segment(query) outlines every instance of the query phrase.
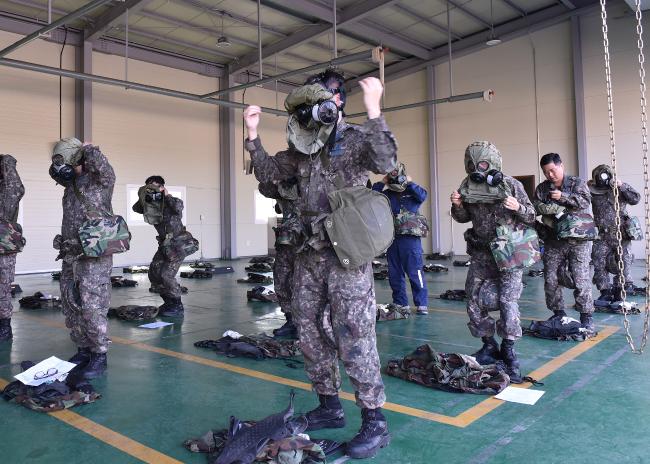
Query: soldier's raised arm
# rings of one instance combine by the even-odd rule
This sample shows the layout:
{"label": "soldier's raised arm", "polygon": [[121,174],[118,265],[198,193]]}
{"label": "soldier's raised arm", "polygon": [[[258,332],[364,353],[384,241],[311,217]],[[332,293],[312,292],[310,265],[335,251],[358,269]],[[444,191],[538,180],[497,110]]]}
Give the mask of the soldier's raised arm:
{"label": "soldier's raised arm", "polygon": [[101,151],[98,146],[86,145],[83,148],[84,169],[101,185],[105,187],[109,187],[115,184],[116,178],[114,171],[107,158]]}

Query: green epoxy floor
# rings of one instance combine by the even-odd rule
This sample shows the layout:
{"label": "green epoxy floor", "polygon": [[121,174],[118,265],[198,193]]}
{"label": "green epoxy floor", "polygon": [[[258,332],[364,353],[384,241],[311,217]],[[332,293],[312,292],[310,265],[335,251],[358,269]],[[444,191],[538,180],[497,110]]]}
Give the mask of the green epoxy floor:
{"label": "green epoxy floor", "polygon": [[[184,439],[199,436],[211,428],[226,427],[230,414],[245,419],[258,419],[285,408],[291,387],[128,345],[137,342],[307,383],[301,364],[294,368],[275,360],[259,361],[226,358],[193,346],[194,341],[219,337],[227,328],[246,334],[272,330],[282,323],[282,316],[275,304],[247,303],[245,293],[250,286],[237,283],[247,260],[224,263],[235,267],[235,274],[217,275],[211,280],[180,279],[191,291],[184,297],[186,316],[182,323],[154,331],[136,328],[136,323],[110,320],[111,335],[121,342],[111,345],[108,376],[93,382],[103,399],[71,411],[177,461],[205,464],[205,456],[187,452],[181,445]],[[545,378],[544,395],[535,407],[506,403],[462,428],[387,410],[392,443],[373,460],[377,463],[506,463],[520,461],[528,463],[650,462],[649,432],[650,391],[650,354],[639,356],[629,353],[622,328]],[[0,463],[129,463],[142,461],[57,419],[0,401]],[[422,343],[430,343],[438,351],[472,353],[480,344],[468,334],[464,304],[432,298],[450,288],[463,288],[466,268],[452,267],[450,262],[440,262],[450,266],[450,273],[425,274],[430,293],[430,315],[377,324],[378,344],[383,367],[390,358],[401,357]],[[0,344],[0,378],[8,380],[20,371],[19,362],[29,359],[37,361],[53,355],[66,359],[76,351],[62,325],[64,316],[54,311],[16,310],[13,321],[14,342]],[[454,417],[485,400],[484,396],[440,392],[384,376],[389,402]],[[546,341],[524,337],[517,346],[525,374],[558,357],[577,344]],[[527,277],[521,304],[522,318],[546,318],[542,277]],[[148,292],[149,284],[145,274],[126,275],[140,281],[135,289],[113,289],[112,304],[160,304],[160,298]],[[352,401],[343,401],[349,422],[346,429],[315,432],[313,436],[349,440],[361,424],[358,409]],[[58,285],[47,275],[17,276],[25,296],[38,290],[58,294]],[[307,411],[317,403],[313,392],[297,389],[296,411]],[[622,326],[622,316],[595,314],[596,324]],[[390,290],[387,280],[377,282],[377,301],[390,302]],[[642,316],[632,316],[633,333],[638,336],[642,327]],[[640,284],[643,269],[637,266],[635,276]],[[345,378],[342,389],[353,391]],[[567,291],[567,303],[574,301]]]}

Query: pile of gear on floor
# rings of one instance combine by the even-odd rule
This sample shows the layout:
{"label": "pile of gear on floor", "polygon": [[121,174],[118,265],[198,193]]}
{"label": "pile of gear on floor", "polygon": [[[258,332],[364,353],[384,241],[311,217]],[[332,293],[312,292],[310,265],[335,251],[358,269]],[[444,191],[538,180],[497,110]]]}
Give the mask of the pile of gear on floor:
{"label": "pile of gear on floor", "polygon": [[[15,377],[19,379],[9,383],[1,392],[2,397],[8,402],[12,402],[38,412],[48,413],[72,408],[77,406],[94,402],[102,397],[88,380],[91,376],[87,376],[83,369],[84,363],[78,364],[62,361],[55,358],[50,358],[37,365],[31,361],[22,361],[21,366],[23,374]],[[53,367],[38,367],[46,364],[51,365],[57,362],[66,367],[60,369]]]}
{"label": "pile of gear on floor", "polygon": [[34,310],[45,309],[61,310],[61,301],[60,297],[38,291],[32,295],[23,297],[18,301],[21,308]]}
{"label": "pile of gear on floor", "polygon": [[[272,277],[266,274],[273,272],[275,258],[268,256],[250,258],[249,265],[244,268],[248,273],[246,278],[241,278],[236,281],[239,283],[256,284],[259,286],[273,285],[274,281]],[[252,289],[254,291],[248,292],[249,300],[267,301],[265,299],[256,297],[262,296],[263,292],[264,291]]]}
{"label": "pile of gear on floor", "polygon": [[298,340],[283,340],[271,337],[264,334],[250,335],[243,335],[235,331],[229,330],[224,333],[222,337],[216,340],[209,339],[195,342],[193,346],[212,350],[219,354],[225,355],[229,357],[245,357],[258,360],[271,359],[291,360],[295,362],[294,358],[301,354]]}
{"label": "pile of gear on floor", "polygon": [[344,449],[345,444],[326,439],[318,440],[310,437],[304,433],[309,425],[304,415],[294,417],[293,399],[295,395],[292,390],[288,407],[279,413],[273,414],[259,421],[242,421],[231,415],[228,429],[212,430],[197,438],[187,440],[182,444],[190,451],[196,453],[206,453],[208,464],[250,464],[255,463],[278,464],[318,464],[325,463],[327,457]]}

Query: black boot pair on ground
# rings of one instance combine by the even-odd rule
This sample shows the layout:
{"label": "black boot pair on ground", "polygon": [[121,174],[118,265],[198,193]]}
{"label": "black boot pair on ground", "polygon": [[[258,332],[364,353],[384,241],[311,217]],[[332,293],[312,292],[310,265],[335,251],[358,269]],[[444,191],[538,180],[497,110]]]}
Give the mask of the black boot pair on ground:
{"label": "black boot pair on ground", "polygon": [[107,369],[107,357],[106,353],[94,353],[88,348],[78,348],[78,352],[67,361],[78,365],[74,370],[79,371],[81,376],[85,379],[92,379],[100,377],[104,375]]}
{"label": "black boot pair on ground", "polygon": [[520,370],[520,365],[514,347],[514,340],[503,339],[500,347],[494,337],[482,337],[483,345],[480,350],[473,354],[477,362],[482,365],[494,364],[501,360],[504,363],[506,372],[510,378],[511,383],[522,383],[522,378]]}
{"label": "black boot pair on ground", "polygon": [[[346,445],[346,454],[352,459],[363,459],[375,456],[380,449],[388,445],[391,437],[388,431],[386,420],[380,409],[364,409],[362,411],[362,424],[360,430]],[[344,428],[346,423],[344,412],[338,396],[319,395],[319,406],[306,414],[308,425],[306,431],[311,431],[329,428]]]}

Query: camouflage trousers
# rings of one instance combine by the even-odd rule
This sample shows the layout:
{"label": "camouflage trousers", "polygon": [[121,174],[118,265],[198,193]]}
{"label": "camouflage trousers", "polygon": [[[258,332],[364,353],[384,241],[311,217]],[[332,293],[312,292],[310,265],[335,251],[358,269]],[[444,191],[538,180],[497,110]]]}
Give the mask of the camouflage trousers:
{"label": "camouflage trousers", "polygon": [[[382,406],[385,401],[384,385],[381,377],[375,330],[376,308],[372,268],[370,264],[348,270],[342,267],[334,251],[330,247],[319,251],[311,251],[299,254],[296,261],[293,291],[294,298],[293,303],[294,319],[298,327],[301,350],[304,356],[306,371],[316,392],[323,395],[335,395],[340,387],[339,358],[343,363],[344,367],[355,389],[356,402],[359,407],[375,409]],[[334,340],[329,339],[325,333],[323,317],[329,305]]]}
{"label": "camouflage trousers", "polygon": [[[607,260],[609,255],[613,253],[615,256],[619,256],[617,252],[618,242],[614,236],[603,235],[600,239],[593,242],[591,258],[594,265],[594,269],[593,282],[599,290],[612,289],[612,283],[610,279],[610,274],[607,269]],[[623,252],[624,272],[623,272],[625,283],[632,284],[633,280],[631,273],[631,267],[633,262],[634,256],[631,251],[631,241],[622,241]],[[619,272],[616,272],[613,277],[613,282],[614,286],[619,286]]]}
{"label": "camouflage trousers", "polygon": [[545,284],[544,285],[546,304],[551,311],[566,310],[561,286],[558,281],[558,268],[567,260],[569,269],[575,282],[576,288],[573,292],[577,311],[581,313],[593,313],[594,309],[592,293],[592,285],[590,275],[590,255],[591,243],[562,240],[545,240],[543,260]]}
{"label": "camouflage trousers", "polygon": [[[496,330],[497,334],[504,339],[515,340],[522,336],[522,331],[520,323],[520,314],[518,302],[523,288],[522,278],[524,270],[520,269],[503,272],[499,271],[490,251],[473,250],[466,280],[465,289],[468,298],[467,305],[467,311],[469,318],[468,326],[471,334],[475,337],[493,336]],[[496,281],[499,292],[498,299],[500,315],[499,320],[495,322],[486,308],[481,307],[479,295],[481,288],[488,279]]]}
{"label": "camouflage trousers", "polygon": [[11,284],[15,276],[16,253],[12,253],[10,254],[0,255],[0,319],[6,319],[11,318],[13,309],[11,293]]}
{"label": "camouflage trousers", "polygon": [[153,288],[159,292],[161,296],[179,299],[181,298],[181,287],[176,278],[179,269],[182,264],[182,260],[169,260],[163,252],[162,247],[159,247],[153,258],[149,267],[148,276]]}
{"label": "camouflage trousers", "polygon": [[83,257],[71,262],[64,259],[60,281],[60,286],[62,301],[62,310],[66,319],[66,326],[71,329],[71,339],[79,348],[87,348],[96,353],[104,353],[108,351],[108,328],[107,315],[110,304],[110,293],[111,289],[110,276],[113,262],[112,255],[98,258],[91,258]]}
{"label": "camouflage trousers", "polygon": [[292,285],[296,255],[295,247],[287,245],[278,245],[276,248],[275,263],[273,272],[274,284],[274,290],[277,296],[281,310],[284,314],[291,313]]}

